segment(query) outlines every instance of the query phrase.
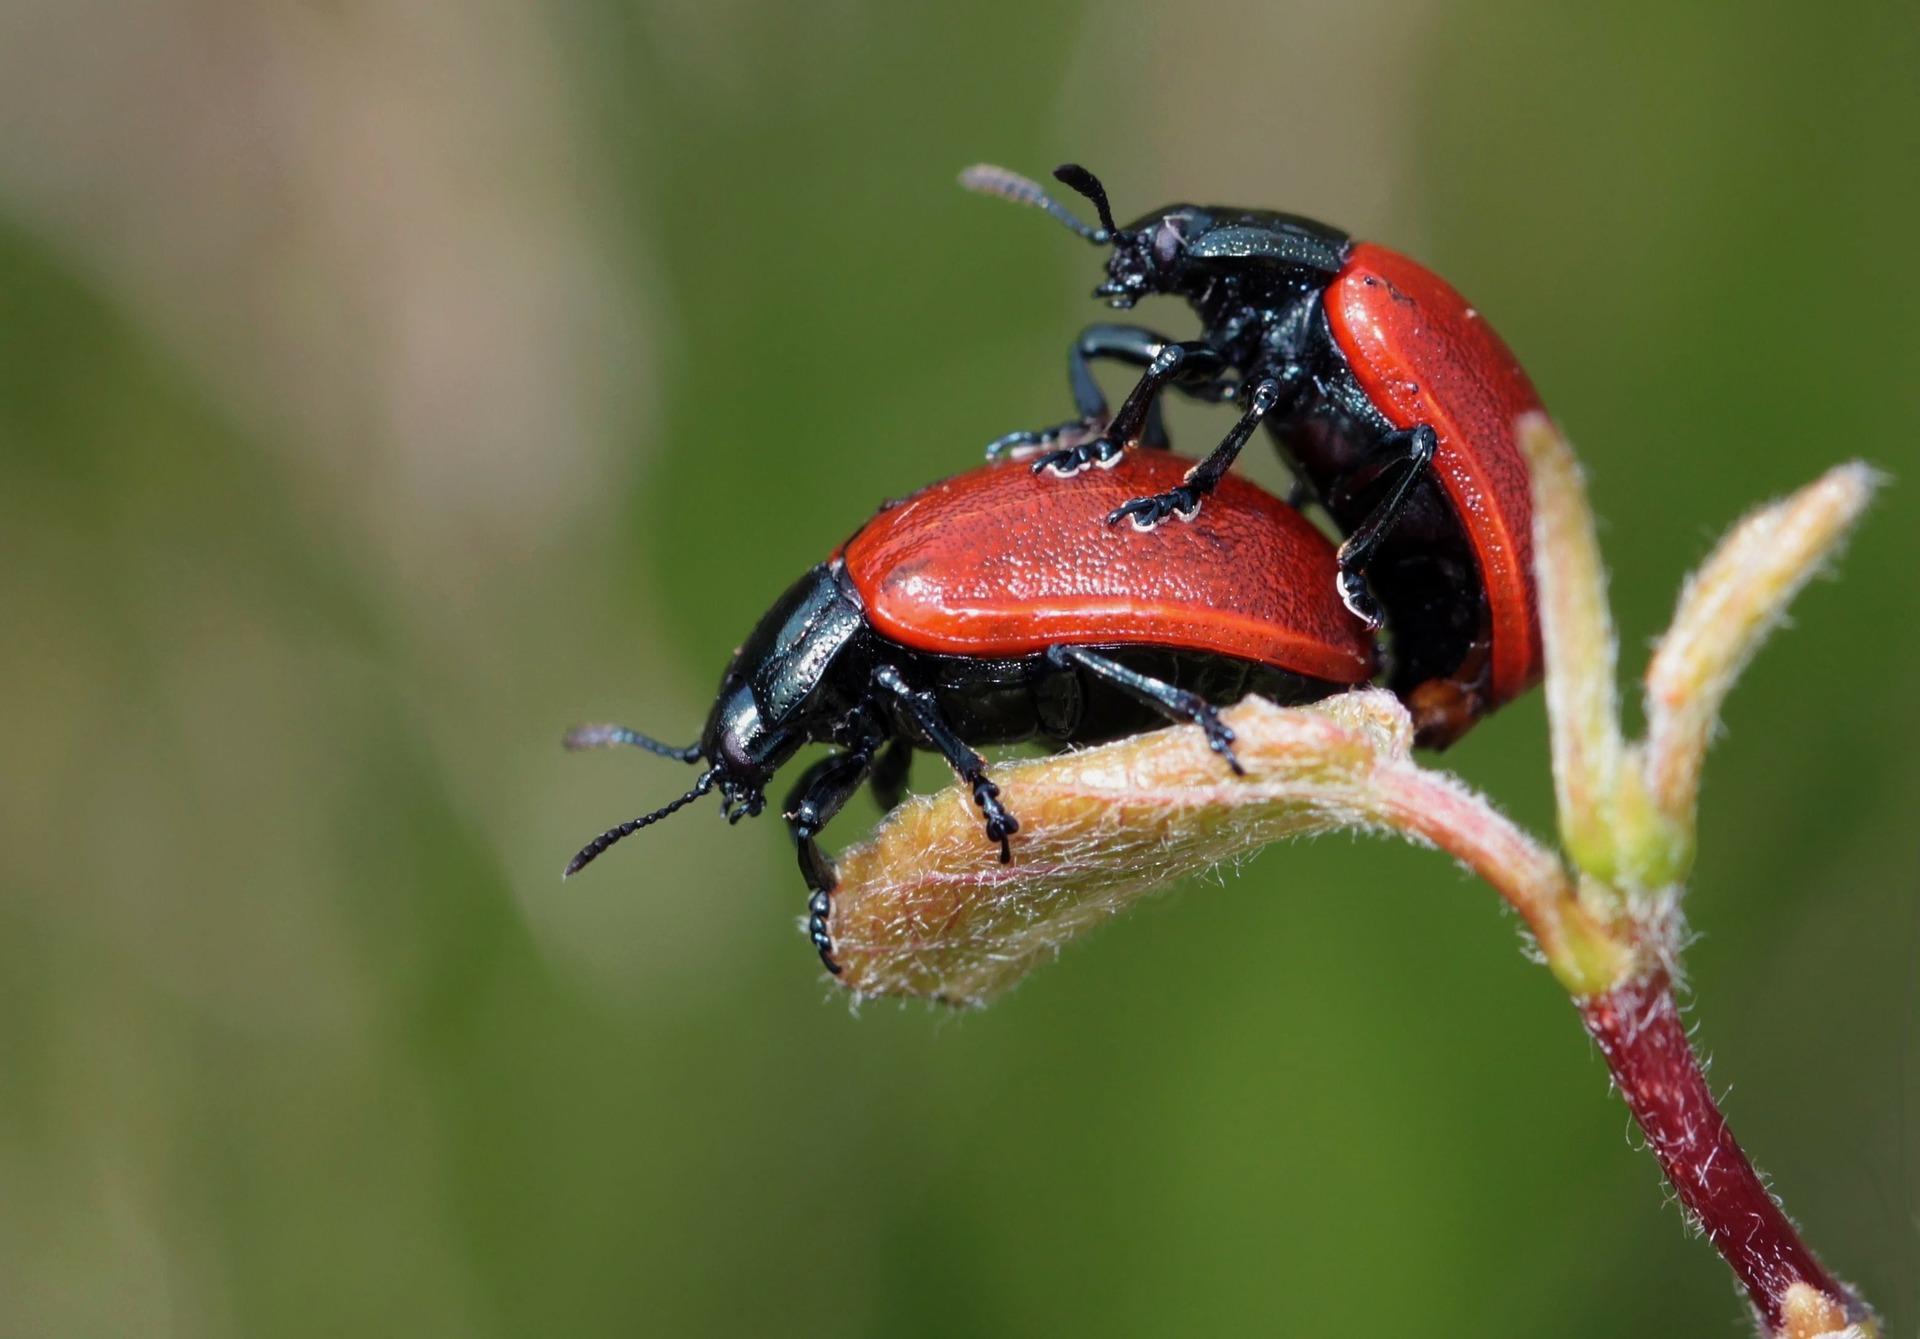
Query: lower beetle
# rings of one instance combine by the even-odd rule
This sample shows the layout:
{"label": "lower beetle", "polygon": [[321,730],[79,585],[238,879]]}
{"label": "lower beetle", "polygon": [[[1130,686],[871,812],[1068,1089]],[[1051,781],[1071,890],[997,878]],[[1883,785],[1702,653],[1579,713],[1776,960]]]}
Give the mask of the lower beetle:
{"label": "lower beetle", "polygon": [[1231,732],[1214,708],[1254,691],[1283,704],[1304,703],[1368,681],[1375,667],[1372,639],[1336,596],[1334,547],[1297,512],[1249,482],[1224,479],[1204,515],[1160,545],[1140,546],[1094,522],[1134,493],[1171,487],[1193,463],[1166,452],[1141,450],[1084,489],[1049,488],[1018,463],[991,465],[945,481],[889,506],[781,596],[732,659],[699,743],[677,748],[617,725],[584,726],[566,737],[568,748],[631,745],[706,768],[684,796],[595,837],[566,866],[570,876],[623,839],[717,789],[730,822],[762,812],[767,782],[804,744],[825,743],[836,749],[802,775],[784,810],[810,896],[809,933],[828,969],[837,973],[828,928],[834,869],[815,838],[860,786],[870,781],[883,809],[900,801],[913,748],[937,751],[971,788],[989,839],[1008,861],[1019,823],[1003,804],[976,747],[1035,739],[1057,746],[1119,738],[1161,718],[1196,724],[1235,771]]}

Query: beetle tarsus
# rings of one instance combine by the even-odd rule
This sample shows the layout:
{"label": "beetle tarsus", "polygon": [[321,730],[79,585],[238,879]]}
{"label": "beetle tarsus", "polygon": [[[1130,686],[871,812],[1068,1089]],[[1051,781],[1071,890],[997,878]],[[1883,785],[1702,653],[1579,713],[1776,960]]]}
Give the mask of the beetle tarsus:
{"label": "beetle tarsus", "polygon": [[1197,712],[1195,722],[1202,730],[1211,749],[1223,759],[1237,776],[1245,776],[1246,772],[1232,746],[1235,739],[1234,731],[1224,723],[1216,710],[1209,705],[1204,710]]}
{"label": "beetle tarsus", "polygon": [[1183,521],[1191,521],[1198,515],[1202,502],[1202,493],[1188,485],[1181,485],[1164,493],[1133,499],[1113,511],[1107,518],[1108,524],[1117,525],[1123,520],[1131,520],[1135,529],[1149,531],[1168,518],[1175,517]]}
{"label": "beetle tarsus", "polygon": [[1066,425],[1058,425],[1044,430],[1021,430],[1007,433],[989,442],[984,450],[985,458],[993,462],[1020,450],[1048,446],[1060,436]]}
{"label": "beetle tarsus", "polygon": [[1364,577],[1358,569],[1348,566],[1343,560],[1337,576],[1337,588],[1343,604],[1370,630],[1377,630],[1382,624],[1382,611],[1367,587]]}
{"label": "beetle tarsus", "polygon": [[985,829],[989,841],[999,843],[1001,864],[1011,863],[1010,836],[1019,831],[1020,823],[1000,802],[998,787],[981,772],[970,778],[975,802],[986,818]]}
{"label": "beetle tarsus", "polygon": [[1031,467],[1033,473],[1052,472],[1056,477],[1065,478],[1079,474],[1089,467],[1112,468],[1123,457],[1123,448],[1108,437],[1102,436],[1089,441],[1079,442],[1072,446],[1051,451],[1036,458]]}
{"label": "beetle tarsus", "polygon": [[808,929],[810,938],[825,968],[834,975],[842,975],[843,969],[833,956],[833,947],[828,928],[828,920],[831,912],[830,895],[826,890],[815,890],[808,901],[809,914]]}
{"label": "beetle tarsus", "polygon": [[1098,434],[1106,419],[1103,405],[1098,415],[1088,415],[1038,430],[1022,430],[1007,433],[989,443],[985,450],[987,460],[998,460],[1017,453],[1038,448],[1050,448],[1063,439],[1072,438],[1091,438]]}

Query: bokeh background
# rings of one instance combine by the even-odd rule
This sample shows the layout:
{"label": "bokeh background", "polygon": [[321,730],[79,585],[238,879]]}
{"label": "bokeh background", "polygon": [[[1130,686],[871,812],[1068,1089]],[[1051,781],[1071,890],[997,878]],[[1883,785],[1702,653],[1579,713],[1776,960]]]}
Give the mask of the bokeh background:
{"label": "bokeh background", "polygon": [[[1895,477],[1833,581],[1814,585],[1737,693],[1709,777],[1690,957],[1697,1024],[1739,1131],[1830,1263],[1914,1334],[1920,1125],[1916,414],[1920,409],[1920,13],[1911,4],[1538,6],[1523,0],[794,6],[738,0],[396,0],[308,5],[231,0],[9,0],[0,14],[0,1335],[1069,1334],[1740,1334],[1743,1311],[1719,1262],[1685,1232],[1564,1002],[1488,894],[1430,852],[1338,840],[1267,853],[1240,877],[1184,889],[1103,932],[984,1015],[845,1005],[796,929],[802,894],[775,822],[724,829],[703,806],[563,888],[558,866],[587,835],[677,793],[684,774],[645,756],[563,756],[563,727],[601,717],[690,738],[728,652],[774,594],[885,498],[969,465],[989,436],[1062,416],[1065,342],[1089,318],[1097,257],[1036,215],[958,192],[955,170],[983,157],[1037,174],[1072,156],[1105,174],[1124,215],[1179,196],[1235,199],[1316,214],[1429,259],[1505,331],[1588,460],[1631,666],[1712,537],[1747,507],[1857,453]],[[1539,697],[1490,720],[1446,760],[1539,830],[1551,822]],[[1176,438],[1205,447],[1226,420],[1176,408]]]}

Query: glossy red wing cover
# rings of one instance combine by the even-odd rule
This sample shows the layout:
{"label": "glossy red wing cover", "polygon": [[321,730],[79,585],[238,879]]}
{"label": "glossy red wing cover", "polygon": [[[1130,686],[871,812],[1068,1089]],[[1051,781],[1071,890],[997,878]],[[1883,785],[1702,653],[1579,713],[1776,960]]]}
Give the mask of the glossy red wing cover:
{"label": "glossy red wing cover", "polygon": [[1034,476],[1022,461],[991,465],[944,481],[884,510],[842,547],[845,565],[875,627],[891,639],[926,651],[989,657],[1029,655],[1054,644],[1140,643],[1251,660],[1344,685],[1366,681],[1373,669],[1371,638],[1336,597],[1334,548],[1295,510],[1251,483],[1230,475],[1191,522],[1169,520],[1150,532],[1106,524],[1107,513],[1131,498],[1163,491],[1181,482],[1193,462],[1167,452],[1135,448],[1110,469],[1091,469],[1075,477]]}
{"label": "glossy red wing cover", "polygon": [[1362,243],[1327,290],[1324,301],[1330,328],[1362,389],[1398,428],[1430,423],[1439,438],[1435,469],[1469,531],[1487,591],[1492,620],[1492,691],[1495,704],[1517,696],[1540,677],[1541,657],[1531,553],[1531,499],[1529,475],[1512,427],[1522,413],[1541,408],[1534,386],[1500,337],[1451,286],[1418,263],[1385,248]]}

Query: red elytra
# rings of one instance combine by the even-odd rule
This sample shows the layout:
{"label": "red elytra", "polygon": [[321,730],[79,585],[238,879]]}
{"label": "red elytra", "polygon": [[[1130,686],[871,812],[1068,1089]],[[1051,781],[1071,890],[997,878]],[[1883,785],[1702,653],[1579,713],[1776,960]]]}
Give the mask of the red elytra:
{"label": "red elytra", "polygon": [[1434,468],[1468,533],[1485,587],[1490,627],[1490,709],[1518,695],[1540,679],[1543,663],[1534,590],[1529,472],[1515,437],[1514,424],[1522,414],[1543,408],[1531,381],[1500,337],[1448,283],[1418,263],[1379,245],[1360,243],[1325,292],[1324,307],[1332,336],[1348,360],[1357,383],[1397,428],[1431,424],[1438,439]]}
{"label": "red elytra", "polygon": [[1144,644],[1250,660],[1340,684],[1363,684],[1375,671],[1373,646],[1365,627],[1337,599],[1335,553],[1331,543],[1293,509],[1250,482],[1229,476],[1192,522],[1164,525],[1152,545],[1102,523],[1108,512],[1129,498],[1178,484],[1194,462],[1168,451],[1131,450],[1110,469],[1090,471],[1070,488],[1056,487],[1016,461],[992,465],[943,481],[883,510],[843,546],[839,554],[876,630],[902,644],[930,652],[991,658],[1031,655],[1052,645]]}

